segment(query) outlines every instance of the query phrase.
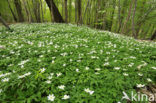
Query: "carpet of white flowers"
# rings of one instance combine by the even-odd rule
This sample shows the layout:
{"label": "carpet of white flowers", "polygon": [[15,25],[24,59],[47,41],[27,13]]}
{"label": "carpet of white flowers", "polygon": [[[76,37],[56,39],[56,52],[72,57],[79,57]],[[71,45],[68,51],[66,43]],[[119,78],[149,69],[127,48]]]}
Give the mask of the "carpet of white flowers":
{"label": "carpet of white flowers", "polygon": [[0,99],[0,103],[52,103],[50,102],[59,103],[115,103],[119,102],[126,103],[126,101],[121,101],[123,95],[122,91],[129,93],[132,91],[136,92],[136,88],[143,88],[150,84],[156,84],[156,43],[143,42],[139,42],[131,38],[108,32],[91,29],[87,27],[77,27],[76,25],[58,24],[49,24],[16,24],[10,26],[15,30],[12,32],[7,31],[2,27],[0,27]]}

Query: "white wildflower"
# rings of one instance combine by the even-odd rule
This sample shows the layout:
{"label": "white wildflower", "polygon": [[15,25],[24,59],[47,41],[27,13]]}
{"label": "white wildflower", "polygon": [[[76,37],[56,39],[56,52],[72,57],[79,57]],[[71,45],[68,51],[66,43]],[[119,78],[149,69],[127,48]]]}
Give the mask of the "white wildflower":
{"label": "white wildflower", "polygon": [[56,61],[52,60],[52,64],[56,63],[54,62]]}
{"label": "white wildflower", "polygon": [[65,97],[61,98],[65,100],[70,98],[70,96],[69,95],[65,95],[63,96]]}
{"label": "white wildflower", "polygon": [[43,55],[38,56],[41,58],[45,56]]}
{"label": "white wildflower", "polygon": [[95,91],[90,91],[89,93],[91,96],[94,92]]}
{"label": "white wildflower", "polygon": [[51,79],[52,79],[52,76],[49,76],[46,78]]}
{"label": "white wildflower", "polygon": [[41,71],[40,72],[42,73],[47,69],[43,68],[39,70]]}
{"label": "white wildflower", "polygon": [[4,90],[0,89],[0,93],[2,93],[2,91]]}
{"label": "white wildflower", "polygon": [[6,78],[2,79],[2,82],[8,82],[9,80],[9,78]]}
{"label": "white wildflower", "polygon": [[135,64],[133,63],[131,63],[127,66],[131,67]]}
{"label": "white wildflower", "polygon": [[94,69],[97,71],[98,71],[102,70],[99,68]]}
{"label": "white wildflower", "polygon": [[55,73],[50,73],[51,76],[55,75],[53,74]]}
{"label": "white wildflower", "polygon": [[118,70],[120,69],[120,67],[116,67],[113,69]]}
{"label": "white wildflower", "polygon": [[21,65],[21,68],[24,68],[24,65]]}
{"label": "white wildflower", "polygon": [[85,92],[90,94],[91,95],[95,92],[93,91],[88,88],[83,90],[85,91]]}
{"label": "white wildflower", "polygon": [[40,58],[39,60],[38,58],[38,62],[41,62]]}
{"label": "white wildflower", "polygon": [[63,74],[61,73],[58,73],[56,74],[58,78],[60,76]]}
{"label": "white wildflower", "polygon": [[132,56],[131,56],[128,58],[135,59],[136,59],[136,57]]}
{"label": "white wildflower", "polygon": [[128,76],[128,74],[127,73],[123,73],[124,76]]}
{"label": "white wildflower", "polygon": [[71,62],[74,60],[70,59],[70,63]]}
{"label": "white wildflower", "polygon": [[55,97],[54,94],[51,94],[47,97],[49,101],[54,101]]}
{"label": "white wildflower", "polygon": [[138,89],[139,88],[142,88],[146,85],[142,84],[137,84]]}
{"label": "white wildflower", "polygon": [[76,72],[79,72],[79,69],[76,69]]}
{"label": "white wildflower", "polygon": [[87,70],[89,70],[89,67],[84,68]]}
{"label": "white wildflower", "polygon": [[52,82],[49,80],[47,80],[46,83],[49,84]]}
{"label": "white wildflower", "polygon": [[52,57],[52,59],[55,59],[57,57]]}
{"label": "white wildflower", "polygon": [[148,83],[149,82],[151,82],[153,81],[149,78],[147,78]]}
{"label": "white wildflower", "polygon": [[109,66],[109,62],[107,62],[102,65],[104,66]]}
{"label": "white wildflower", "polygon": [[12,73],[7,73],[3,74],[0,74],[0,78],[3,77],[10,75]]}
{"label": "white wildflower", "polygon": [[110,52],[106,52],[106,54],[112,54]]}
{"label": "white wildflower", "polygon": [[97,75],[101,73],[95,72],[96,76]]}
{"label": "white wildflower", "polygon": [[64,90],[65,86],[63,85],[58,86],[59,89]]}
{"label": "white wildflower", "polygon": [[21,61],[21,63],[17,64],[21,66],[22,66],[30,60],[28,58],[27,60]]}
{"label": "white wildflower", "polygon": [[84,91],[88,93],[90,92],[90,89],[88,88],[86,89],[85,87]]}
{"label": "white wildflower", "polygon": [[139,69],[141,69],[142,65],[140,65],[136,67]]}
{"label": "white wildflower", "polygon": [[92,59],[98,58],[95,56],[91,56]]}
{"label": "white wildflower", "polygon": [[138,74],[139,76],[143,76],[143,74],[139,73]]}
{"label": "white wildflower", "polygon": [[67,64],[63,64],[64,68],[66,65]]}
{"label": "white wildflower", "polygon": [[25,77],[31,75],[31,72],[29,72],[23,75],[19,76],[18,75],[18,79],[24,78]]}
{"label": "white wildflower", "polygon": [[155,70],[156,70],[156,67],[150,67]]}

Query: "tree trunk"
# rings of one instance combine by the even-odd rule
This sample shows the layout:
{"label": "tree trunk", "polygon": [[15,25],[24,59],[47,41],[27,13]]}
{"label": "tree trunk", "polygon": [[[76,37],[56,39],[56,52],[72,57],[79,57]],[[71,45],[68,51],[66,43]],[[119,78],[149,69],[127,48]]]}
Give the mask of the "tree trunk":
{"label": "tree trunk", "polygon": [[30,18],[30,14],[27,8],[26,1],[25,0],[21,1],[23,2],[24,7],[27,17],[27,21],[30,22],[31,16]]}
{"label": "tree trunk", "polygon": [[77,13],[78,15],[77,10],[77,6],[78,8],[77,4],[77,0],[75,0],[75,20],[76,24],[78,20],[77,19]]}
{"label": "tree trunk", "polygon": [[26,3],[28,10],[28,11],[30,15],[30,22],[29,20],[30,24],[32,22],[34,22],[34,21],[31,10],[29,3],[27,0],[26,1],[24,0]]}
{"label": "tree trunk", "polygon": [[41,22],[40,13],[40,2],[37,0],[32,0],[33,4],[33,9],[36,20],[38,23]]}
{"label": "tree trunk", "polygon": [[16,16],[13,11],[9,2],[9,0],[7,0],[9,8],[12,14],[15,21],[16,23],[17,21],[17,20]]}
{"label": "tree trunk", "polygon": [[[147,10],[146,14],[145,12],[144,14],[141,18],[140,16],[140,21],[139,19],[136,25],[139,26],[143,25],[143,24],[147,19],[148,15],[153,11],[155,10],[156,6],[154,7],[153,7]],[[127,33],[131,31],[131,28],[125,31],[127,32],[124,33]]]}
{"label": "tree trunk", "polygon": [[72,0],[69,0],[69,11],[68,9],[69,13],[69,17],[67,18],[69,18],[69,22],[71,22],[71,18],[72,10]]}
{"label": "tree trunk", "polygon": [[64,10],[65,12],[64,7],[65,9],[64,5],[65,7],[64,2],[66,0],[62,0],[62,18],[64,18]]}
{"label": "tree trunk", "polygon": [[14,0],[14,3],[17,11],[19,22],[24,22],[24,17],[22,13],[22,9],[20,0]]}
{"label": "tree trunk", "polygon": [[82,20],[81,17],[82,19],[81,7],[81,0],[78,0],[78,6],[77,4],[78,8],[78,23],[82,24]]}
{"label": "tree trunk", "polygon": [[[94,17],[91,17],[95,15],[95,13],[94,8],[96,7],[91,4],[94,3],[93,0],[90,0],[89,7],[88,6],[89,10],[87,12],[87,17],[86,24],[90,26],[91,26],[91,22],[93,23],[92,26],[94,27],[94,23],[93,22],[94,22]],[[93,13],[90,12],[93,11]],[[90,11],[90,9],[91,9],[91,10]]]}
{"label": "tree trunk", "polygon": [[124,29],[126,28],[127,22],[128,22],[131,15],[132,7],[134,0],[131,0],[131,2],[128,14],[126,21],[125,21],[121,31],[121,33],[124,33]]}
{"label": "tree trunk", "polygon": [[64,23],[64,21],[60,13],[53,0],[45,0],[53,16],[54,22],[60,23]]}
{"label": "tree trunk", "polygon": [[[85,19],[85,16],[88,9],[89,8],[90,0],[88,0],[87,5],[85,9],[84,15],[83,16],[82,21]],[[82,22],[82,23],[83,23],[84,22]]]}
{"label": "tree trunk", "polygon": [[150,40],[152,40],[156,39],[156,29],[155,31],[151,37]]}
{"label": "tree trunk", "polygon": [[117,33],[119,33],[121,26],[121,9],[120,0],[118,2],[118,19],[119,25]]}
{"label": "tree trunk", "polygon": [[[96,22],[95,20],[96,26],[94,26],[98,29],[102,29],[103,26],[105,29],[105,15],[104,17],[105,13],[101,14],[103,13],[99,12],[101,9],[101,3],[103,2],[101,0],[97,0],[96,5],[95,3],[96,7],[96,17],[95,15],[96,19],[95,17]],[[103,22],[101,20],[101,16],[104,16],[102,18],[104,19]],[[101,22],[102,23],[104,24],[102,26]],[[102,6],[106,6],[104,5],[102,5]],[[104,0],[104,2],[105,2],[105,1]]]}
{"label": "tree trunk", "polygon": [[64,5],[65,9],[65,22],[68,23],[68,13],[67,4],[67,0],[65,0],[64,4],[65,6]]}
{"label": "tree trunk", "polygon": [[133,12],[132,21],[132,34],[136,39],[137,37],[135,29],[135,23],[134,22],[136,9],[137,4],[137,0],[135,0],[135,4]]}
{"label": "tree trunk", "polygon": [[5,27],[9,30],[12,30],[10,28],[2,17],[0,15],[0,20]]}
{"label": "tree trunk", "polygon": [[[124,22],[123,24],[124,21],[124,18],[127,16],[125,15],[127,11],[128,10],[124,8],[124,6],[127,7],[128,5],[128,0],[124,0],[122,3],[121,0],[119,2],[120,7],[119,5],[120,9],[119,7],[120,11],[120,22],[121,26],[119,26],[119,28],[117,30],[118,33],[122,32],[122,26],[123,28],[122,23],[124,26]],[[121,16],[121,14],[122,14],[122,15]]]}
{"label": "tree trunk", "polygon": [[113,22],[115,10],[116,4],[116,0],[113,0],[113,12],[112,12],[110,24],[109,31],[112,31]]}
{"label": "tree trunk", "polygon": [[43,9],[43,5],[42,0],[40,0],[41,8],[42,18],[42,22],[44,22],[44,18]]}

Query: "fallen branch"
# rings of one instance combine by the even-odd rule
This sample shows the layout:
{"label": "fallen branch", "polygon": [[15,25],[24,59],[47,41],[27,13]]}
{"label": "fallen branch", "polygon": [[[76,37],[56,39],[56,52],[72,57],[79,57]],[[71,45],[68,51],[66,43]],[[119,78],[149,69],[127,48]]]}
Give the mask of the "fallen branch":
{"label": "fallen branch", "polygon": [[0,22],[2,22],[2,23],[8,30],[12,31],[8,25],[6,23],[4,19],[0,16]]}

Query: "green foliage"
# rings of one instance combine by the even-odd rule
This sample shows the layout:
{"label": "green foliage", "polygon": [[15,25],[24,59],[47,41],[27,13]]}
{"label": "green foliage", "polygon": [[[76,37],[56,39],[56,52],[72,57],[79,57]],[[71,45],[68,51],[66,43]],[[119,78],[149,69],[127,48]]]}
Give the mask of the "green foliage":
{"label": "green foliage", "polygon": [[[51,94],[54,94],[55,97],[54,102],[57,103],[116,103],[120,101],[123,95],[122,91],[129,93],[132,91],[135,91],[137,84],[141,84],[148,85],[150,82],[146,80],[148,79],[152,80],[151,83],[156,83],[155,77],[156,69],[155,71],[156,63],[155,65],[156,56],[156,44],[154,43],[139,42],[131,38],[108,32],[94,30],[86,27],[76,27],[75,25],[57,24],[21,24],[11,25],[11,28],[14,28],[14,32],[9,32],[4,30],[0,27],[0,46],[4,46],[6,49],[0,49],[0,95],[0,103],[50,103],[47,97]],[[64,95],[68,95],[71,97],[67,99],[62,99]],[[58,89],[60,85],[65,85],[64,89]],[[84,91],[87,88],[89,88],[89,92]]]}

